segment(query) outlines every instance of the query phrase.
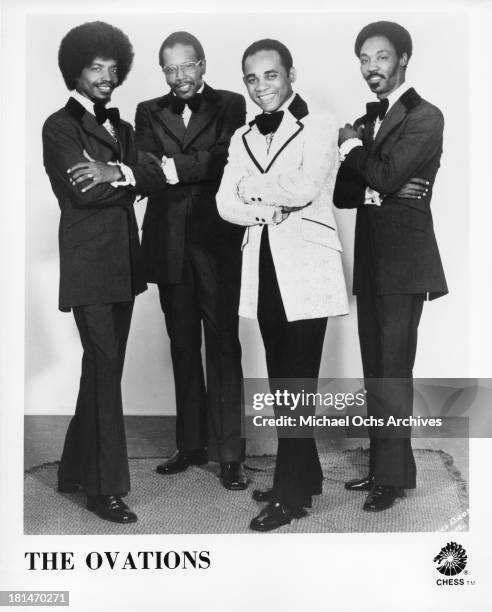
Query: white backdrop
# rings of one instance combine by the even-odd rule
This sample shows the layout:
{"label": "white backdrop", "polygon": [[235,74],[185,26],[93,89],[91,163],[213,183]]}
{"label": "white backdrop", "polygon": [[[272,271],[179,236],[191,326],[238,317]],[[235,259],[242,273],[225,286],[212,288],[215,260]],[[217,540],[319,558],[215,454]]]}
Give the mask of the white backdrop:
{"label": "white backdrop", "polygon": [[[440,107],[446,119],[443,161],[437,177],[432,205],[437,237],[451,295],[424,305],[415,372],[416,377],[460,377],[469,374],[468,317],[470,294],[468,279],[469,252],[468,151],[468,27],[466,15],[459,13],[379,13],[321,13],[181,14],[166,15],[138,14],[100,14],[30,15],[27,20],[26,111],[27,164],[26,205],[26,384],[25,407],[27,414],[70,414],[74,408],[80,370],[81,348],[72,315],[58,312],[58,259],[57,234],[59,210],[42,165],[41,127],[47,116],[65,104],[68,94],[57,66],[58,46],[64,34],[73,26],[97,19],[107,21],[127,32],[135,51],[134,66],[125,83],[115,91],[112,102],[126,119],[132,121],[137,103],[168,91],[156,57],[162,40],[172,31],[184,29],[196,35],[203,44],[207,60],[206,81],[214,87],[246,93],[241,80],[240,58],[245,47],[253,41],[265,37],[278,38],[290,48],[299,77],[294,88],[314,107],[331,109],[341,124],[359,117],[372,96],[361,76],[352,47],[357,33],[368,22],[383,19],[398,21],[411,32],[415,49],[406,76],[422,96]],[[168,340],[154,284],[137,299],[127,353],[124,380],[124,412],[131,414],[172,414],[174,410],[174,390]],[[356,325],[355,303],[352,297],[350,315],[329,320],[320,376],[362,376]],[[266,375],[263,350],[256,322],[241,319],[244,376],[249,377]],[[354,211],[336,211],[344,250],[344,267],[349,291],[352,280]],[[450,62],[450,50],[439,35],[444,32],[460,43]],[[145,209],[145,201],[135,207],[140,223]],[[249,114],[256,114],[256,108],[248,101]]]}
{"label": "white backdrop", "polygon": [[[84,19],[104,18],[127,29],[137,51],[136,67],[127,84],[132,98],[125,109],[125,88],[114,99],[130,118],[136,101],[159,93],[159,77],[153,53],[147,66],[141,57],[146,40],[155,51],[163,37],[174,27],[192,28],[196,14],[182,19],[154,13],[173,9],[168,0],[1,0],[1,112],[0,166],[2,190],[2,222],[0,226],[0,273],[2,284],[0,316],[0,589],[70,589],[71,611],[180,611],[202,610],[247,612],[272,610],[322,612],[332,608],[345,612],[356,610],[403,611],[481,612],[492,597],[490,541],[490,491],[482,485],[489,477],[491,439],[470,439],[470,531],[457,533],[353,533],[242,535],[23,536],[22,506],[24,371],[27,375],[28,407],[36,407],[39,398],[50,410],[64,395],[72,411],[80,357],[70,315],[57,313],[56,248],[57,207],[41,168],[40,126],[46,116],[64,103],[67,95],[56,69],[56,48],[64,32]],[[342,122],[359,114],[368,94],[351,51],[354,35],[367,20],[395,18],[410,28],[417,46],[408,73],[424,96],[440,106],[447,117],[445,151],[433,203],[439,241],[451,291],[450,296],[427,306],[422,322],[416,372],[420,375],[491,377],[490,349],[492,345],[490,268],[492,257],[490,192],[492,124],[489,119],[492,96],[489,41],[492,28],[492,0],[412,0],[413,14],[388,12],[411,6],[404,0],[303,0],[302,9],[339,11],[315,16],[313,31],[322,30],[321,56],[304,55],[314,42],[310,31],[301,30],[286,12],[300,5],[298,0],[249,0],[230,7],[235,11],[279,10],[248,36],[251,15],[234,18],[241,25],[231,36],[238,61],[243,46],[262,35],[283,35],[291,46],[301,74],[299,92],[328,98]],[[210,550],[212,567],[202,573],[88,570],[82,562],[89,551]],[[150,367],[161,385],[162,370],[151,363],[157,354],[150,343],[143,366],[141,348],[157,330],[151,328],[140,341],[148,300],[157,321],[156,296],[149,293],[137,306],[126,372],[126,399],[149,400],[149,389],[156,388],[157,397],[169,398],[150,376]],[[467,548],[469,575],[475,586],[436,586],[435,553],[452,538]],[[73,551],[79,561],[75,571],[28,571],[23,553],[33,551]],[[343,342],[332,348],[326,341],[325,362],[359,370],[353,317],[344,317]],[[203,39],[210,60],[224,50],[224,61],[229,61],[229,49],[206,33],[216,31],[211,13],[204,28],[194,32]],[[192,12],[224,10],[228,0],[187,0],[182,9]],[[50,15],[42,32],[26,31],[26,15],[42,11]],[[245,371],[263,367],[251,347],[245,358]],[[137,47],[137,10],[150,12]],[[150,85],[140,92],[130,86],[134,79],[148,73]],[[209,81],[217,86],[226,82],[217,66],[210,66]],[[174,502],[166,487],[162,492],[163,511]],[[346,243],[352,227],[344,229],[347,269],[352,245]],[[321,70],[309,71],[309,59],[324,60]],[[143,375],[149,387],[134,388],[134,378]],[[233,64],[238,83],[230,87],[240,90],[238,62]],[[158,346],[162,360],[168,355],[164,342]],[[471,19],[470,38],[466,26],[467,14]],[[26,327],[27,353],[22,341]],[[333,36],[344,44],[332,45]]]}

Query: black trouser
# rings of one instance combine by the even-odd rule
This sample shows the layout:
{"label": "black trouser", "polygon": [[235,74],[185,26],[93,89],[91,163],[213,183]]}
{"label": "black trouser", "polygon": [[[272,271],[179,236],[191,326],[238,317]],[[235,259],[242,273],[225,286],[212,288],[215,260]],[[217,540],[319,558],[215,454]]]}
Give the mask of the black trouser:
{"label": "black trouser", "polygon": [[70,423],[66,436],[58,476],[61,483],[81,483],[88,495],[102,495],[123,494],[129,491],[130,483],[121,391],[121,382],[127,341],[133,309],[133,301],[117,303],[73,307],[73,313],[83,346],[82,369],[75,414]]}
{"label": "black trouser", "polygon": [[[268,373],[269,379],[312,379],[317,379],[320,365],[327,318],[307,319],[288,322],[283,305],[269,244],[267,225],[262,232],[260,255],[258,309],[258,320],[265,348]],[[287,437],[279,437],[276,463],[273,486],[273,499],[286,505],[311,507],[311,495],[321,492],[323,476],[314,437],[297,438]],[[299,391],[297,383],[292,381],[293,390]],[[307,388],[303,387],[306,392],[314,392],[316,388]]]}
{"label": "black trouser", "polygon": [[[413,386],[412,379],[417,343],[417,332],[423,306],[424,296],[420,294],[398,295],[380,295],[369,294],[357,296],[358,327],[365,383],[368,391],[367,402],[369,415],[386,419],[390,414],[398,418],[413,415]],[[410,428],[393,431],[395,437],[381,437],[381,429],[375,437],[371,437],[370,448],[370,474],[375,476],[375,484],[411,488],[416,487],[416,468],[410,440]]]}
{"label": "black trouser", "polygon": [[[227,275],[222,272],[224,264],[198,246],[188,244],[186,248],[181,283],[174,285],[159,285],[160,300],[170,341],[175,383],[177,421],[176,430],[177,448],[181,451],[194,451],[207,447],[207,413],[210,423],[210,428],[218,448],[219,460],[223,462],[240,461],[244,459],[244,441],[241,437],[241,386],[242,382],[241,351],[238,334],[238,307],[240,283],[240,263],[238,259],[236,270]],[[207,386],[205,385],[201,351],[202,333],[202,321],[205,341]]]}

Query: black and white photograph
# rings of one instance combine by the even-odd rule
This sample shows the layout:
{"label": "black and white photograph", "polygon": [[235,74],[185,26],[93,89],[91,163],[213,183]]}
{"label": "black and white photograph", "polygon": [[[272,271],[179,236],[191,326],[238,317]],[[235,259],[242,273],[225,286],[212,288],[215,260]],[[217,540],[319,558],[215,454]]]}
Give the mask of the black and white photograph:
{"label": "black and white photograph", "polygon": [[0,434],[1,549],[0,554],[0,605],[63,605],[78,610],[196,610],[235,610],[416,609],[483,610],[491,600],[486,466],[490,463],[490,260],[488,193],[491,82],[485,49],[492,21],[491,2],[362,3],[346,2],[203,4],[4,2],[2,6],[2,174],[6,213],[1,244],[3,281]]}

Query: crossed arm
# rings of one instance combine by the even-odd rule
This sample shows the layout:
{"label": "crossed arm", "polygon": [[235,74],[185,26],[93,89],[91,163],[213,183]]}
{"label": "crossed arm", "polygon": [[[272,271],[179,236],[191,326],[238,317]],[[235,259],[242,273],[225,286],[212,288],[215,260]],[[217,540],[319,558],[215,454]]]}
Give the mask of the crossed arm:
{"label": "crossed arm", "polygon": [[[122,178],[119,168],[115,165],[102,162],[89,162],[84,156],[84,147],[74,125],[69,122],[56,122],[52,121],[43,127],[43,150],[45,167],[55,192],[68,192],[76,207],[113,205],[122,206],[129,206],[133,204],[136,195],[134,188],[116,189],[109,184]],[[77,168],[75,172],[70,169]]]}
{"label": "crossed arm", "polygon": [[236,134],[231,145],[229,164],[225,168],[224,177],[217,198],[218,213],[227,221],[241,225],[276,224],[284,220],[290,213],[310,205],[333,174],[338,160],[337,139],[337,130],[332,120],[328,117],[317,124],[317,137],[308,138],[304,135],[296,136],[303,139],[300,154],[297,158],[289,159],[290,149],[286,148],[278,159],[282,165],[277,171],[276,161],[269,172],[263,174],[251,168],[240,134]]}
{"label": "crossed arm", "polygon": [[[430,181],[414,176],[425,163],[439,152],[442,145],[442,135],[444,122],[441,112],[433,108],[432,112],[420,113],[412,113],[408,117],[404,132],[400,138],[389,151],[383,153],[382,157],[371,155],[368,150],[361,146],[354,147],[347,155],[343,164],[351,173],[359,178],[367,185],[381,194],[392,195],[402,198],[419,198],[426,195]],[[360,131],[347,124],[340,130],[339,137],[340,144],[349,138],[360,138]]]}

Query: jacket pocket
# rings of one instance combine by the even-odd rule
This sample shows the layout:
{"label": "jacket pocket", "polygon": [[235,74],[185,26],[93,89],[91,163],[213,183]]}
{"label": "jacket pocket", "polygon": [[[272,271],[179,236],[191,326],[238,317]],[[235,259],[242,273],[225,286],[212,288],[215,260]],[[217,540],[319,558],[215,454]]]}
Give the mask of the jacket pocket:
{"label": "jacket pocket", "polygon": [[343,251],[335,227],[322,222],[304,217],[301,217],[301,226],[302,236],[305,241],[321,245],[340,251]]}
{"label": "jacket pocket", "polygon": [[64,241],[67,248],[74,248],[89,241],[106,232],[106,228],[104,222],[100,217],[100,214],[96,212],[72,223],[64,228]]}

